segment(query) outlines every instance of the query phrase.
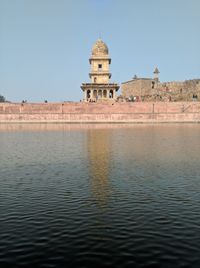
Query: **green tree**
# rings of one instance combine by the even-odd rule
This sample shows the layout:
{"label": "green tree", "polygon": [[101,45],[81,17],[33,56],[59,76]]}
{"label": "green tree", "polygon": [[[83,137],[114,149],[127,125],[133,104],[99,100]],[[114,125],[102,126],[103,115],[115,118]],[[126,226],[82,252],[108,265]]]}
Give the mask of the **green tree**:
{"label": "green tree", "polygon": [[0,102],[5,102],[6,100],[4,96],[0,95]]}

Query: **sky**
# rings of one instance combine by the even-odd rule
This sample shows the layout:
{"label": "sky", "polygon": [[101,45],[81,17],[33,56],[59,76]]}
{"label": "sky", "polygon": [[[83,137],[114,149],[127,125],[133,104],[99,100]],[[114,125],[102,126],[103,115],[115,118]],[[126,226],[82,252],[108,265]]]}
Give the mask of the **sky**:
{"label": "sky", "polygon": [[200,0],[194,0],[0,0],[0,95],[4,95],[6,99],[15,102],[26,100],[30,102],[42,102],[46,99],[50,102],[69,101],[79,101],[83,96],[80,85],[85,82],[89,82],[89,59],[93,45],[99,37],[107,44],[112,62],[110,68],[112,75],[111,82],[121,83],[131,79],[135,74],[139,77],[152,77],[154,68],[159,67],[161,81],[177,81],[200,78]]}

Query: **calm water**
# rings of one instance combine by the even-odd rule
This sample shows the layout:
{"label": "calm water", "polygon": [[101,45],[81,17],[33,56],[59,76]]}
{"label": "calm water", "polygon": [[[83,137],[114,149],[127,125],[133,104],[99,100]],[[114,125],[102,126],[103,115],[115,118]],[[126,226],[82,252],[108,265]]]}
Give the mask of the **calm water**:
{"label": "calm water", "polygon": [[0,125],[0,267],[121,267],[200,267],[200,125],[187,124],[177,125],[164,125],[9,125]]}

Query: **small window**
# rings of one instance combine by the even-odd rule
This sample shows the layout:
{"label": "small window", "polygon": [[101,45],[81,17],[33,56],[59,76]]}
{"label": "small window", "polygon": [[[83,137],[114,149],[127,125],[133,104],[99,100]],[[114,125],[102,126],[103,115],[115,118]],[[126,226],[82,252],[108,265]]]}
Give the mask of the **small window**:
{"label": "small window", "polygon": [[102,69],[102,64],[98,64],[98,69]]}

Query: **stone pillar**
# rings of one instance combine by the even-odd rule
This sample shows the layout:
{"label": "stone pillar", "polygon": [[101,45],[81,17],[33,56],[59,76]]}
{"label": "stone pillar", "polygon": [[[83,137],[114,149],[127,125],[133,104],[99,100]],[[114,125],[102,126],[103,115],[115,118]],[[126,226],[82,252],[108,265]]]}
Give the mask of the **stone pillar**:
{"label": "stone pillar", "polygon": [[116,91],[117,90],[113,89],[113,99],[116,99]]}
{"label": "stone pillar", "polygon": [[84,101],[87,101],[87,90],[84,90]]}
{"label": "stone pillar", "polygon": [[101,99],[102,98],[101,94],[101,90],[98,90],[98,99]]}

